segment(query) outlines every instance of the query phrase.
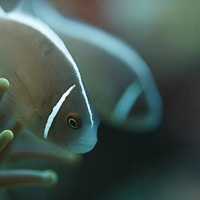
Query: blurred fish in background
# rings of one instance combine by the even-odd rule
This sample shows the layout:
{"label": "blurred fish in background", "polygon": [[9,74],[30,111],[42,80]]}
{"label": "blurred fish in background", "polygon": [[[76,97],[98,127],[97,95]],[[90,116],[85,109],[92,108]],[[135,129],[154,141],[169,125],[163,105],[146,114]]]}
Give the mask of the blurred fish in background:
{"label": "blurred fish in background", "polygon": [[[164,105],[163,111],[164,115],[162,123],[156,130],[152,130],[147,134],[131,134],[116,127],[101,124],[99,131],[99,140],[93,151],[84,155],[82,163],[74,169],[70,169],[55,163],[45,163],[58,171],[58,176],[62,178],[55,187],[50,189],[27,187],[18,189],[8,190],[9,199],[34,199],[39,197],[43,199],[95,199],[167,199],[199,199],[200,194],[199,181],[200,154],[199,145],[200,140],[199,133],[200,108],[199,103],[200,97],[199,88],[200,62],[198,54],[200,45],[199,36],[200,29],[199,24],[200,16],[199,11],[200,5],[199,1],[176,1],[172,2],[151,0],[147,1],[132,0],[124,1],[116,0],[99,1],[91,0],[83,1],[67,0],[69,1],[51,0],[52,5],[67,18],[75,19],[98,27],[126,41],[132,48],[136,49],[148,65],[153,75]],[[30,164],[37,166],[37,162],[32,159]],[[95,49],[91,51],[95,53]]]}

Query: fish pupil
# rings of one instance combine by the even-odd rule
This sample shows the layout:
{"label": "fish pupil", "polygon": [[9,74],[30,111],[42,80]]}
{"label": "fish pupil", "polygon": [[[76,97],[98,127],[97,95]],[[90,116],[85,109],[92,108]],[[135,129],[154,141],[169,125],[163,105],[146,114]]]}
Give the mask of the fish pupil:
{"label": "fish pupil", "polygon": [[75,119],[74,118],[70,118],[68,121],[68,122],[70,126],[71,127],[75,129],[78,128],[78,125]]}

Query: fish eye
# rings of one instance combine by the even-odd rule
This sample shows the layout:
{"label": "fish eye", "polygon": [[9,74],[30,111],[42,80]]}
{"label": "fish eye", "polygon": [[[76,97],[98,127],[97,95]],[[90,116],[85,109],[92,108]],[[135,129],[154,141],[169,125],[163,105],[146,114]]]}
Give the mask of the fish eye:
{"label": "fish eye", "polygon": [[68,114],[66,118],[67,122],[68,125],[73,129],[79,129],[81,126],[81,120],[80,116],[76,113],[71,113],[69,114]]}

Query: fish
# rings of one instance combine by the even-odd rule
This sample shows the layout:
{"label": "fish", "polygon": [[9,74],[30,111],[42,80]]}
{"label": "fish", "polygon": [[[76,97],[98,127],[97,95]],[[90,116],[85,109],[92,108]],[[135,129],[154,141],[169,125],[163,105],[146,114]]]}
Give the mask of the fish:
{"label": "fish", "polygon": [[1,112],[8,113],[17,122],[32,132],[36,136],[45,141],[57,147],[66,151],[78,153],[85,153],[91,150],[97,142],[97,131],[100,120],[92,104],[85,87],[78,67],[65,45],[58,35],[45,23],[38,19],[33,13],[31,0],[22,0],[14,10],[6,13],[0,6],[0,77],[6,78],[10,82],[10,87],[6,94],[3,98]]}
{"label": "fish", "polygon": [[68,47],[71,53],[75,58],[92,101],[101,119],[101,121],[118,129],[130,132],[149,132],[155,130],[160,124],[162,120],[163,110],[162,100],[152,74],[147,64],[135,49],[121,39],[101,29],[81,21],[66,17],[61,14],[46,0],[33,0],[33,6],[34,12],[40,19],[44,21],[61,37],[63,41]]}

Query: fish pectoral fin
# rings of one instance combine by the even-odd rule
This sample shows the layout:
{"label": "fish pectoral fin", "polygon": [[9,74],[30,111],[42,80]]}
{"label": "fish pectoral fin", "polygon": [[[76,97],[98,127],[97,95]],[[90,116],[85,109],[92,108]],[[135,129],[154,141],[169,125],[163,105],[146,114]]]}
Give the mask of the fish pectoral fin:
{"label": "fish pectoral fin", "polygon": [[18,74],[14,69],[11,69],[9,72],[9,77],[10,87],[6,95],[4,100],[3,98],[4,104],[9,104],[5,107],[10,106],[12,110],[12,111],[15,115],[17,119],[18,120],[23,123],[27,123],[29,124],[33,117],[36,112],[34,101],[32,98],[28,88],[21,77]]}
{"label": "fish pectoral fin", "polygon": [[15,116],[17,120],[18,121],[23,124],[24,124],[29,127],[30,126],[31,126],[33,119],[35,115],[35,111],[31,108],[30,109],[29,105],[24,105],[23,107],[22,105],[20,109],[16,108],[15,108],[13,112],[15,113]]}
{"label": "fish pectoral fin", "polygon": [[14,100],[20,104],[24,103],[25,104],[29,103],[30,104],[34,105],[33,100],[31,96],[30,92],[28,88],[21,77],[19,75],[14,69],[10,69],[9,73],[10,79],[10,88],[8,92],[12,97],[16,99]]}

